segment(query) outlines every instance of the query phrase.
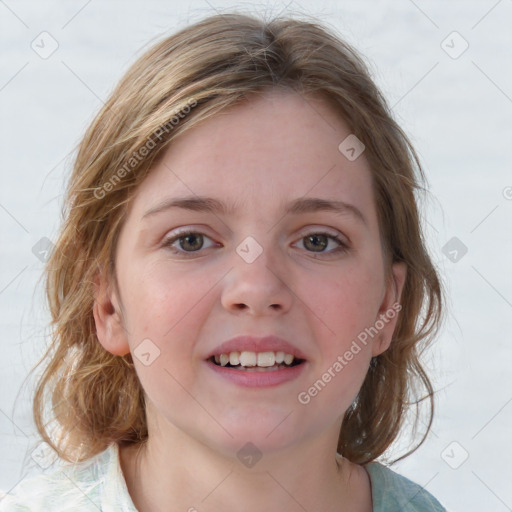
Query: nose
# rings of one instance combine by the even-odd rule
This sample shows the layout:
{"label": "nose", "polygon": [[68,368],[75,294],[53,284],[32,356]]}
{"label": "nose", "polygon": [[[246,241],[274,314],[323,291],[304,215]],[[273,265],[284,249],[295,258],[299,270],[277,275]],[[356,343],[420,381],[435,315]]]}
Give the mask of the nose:
{"label": "nose", "polygon": [[243,312],[256,316],[262,316],[270,314],[283,314],[290,310],[294,295],[288,282],[289,274],[285,267],[284,256],[276,254],[271,258],[269,250],[265,249],[254,261],[250,262],[238,254],[233,257],[233,268],[227,275],[224,281],[221,300],[223,307],[230,312]]}

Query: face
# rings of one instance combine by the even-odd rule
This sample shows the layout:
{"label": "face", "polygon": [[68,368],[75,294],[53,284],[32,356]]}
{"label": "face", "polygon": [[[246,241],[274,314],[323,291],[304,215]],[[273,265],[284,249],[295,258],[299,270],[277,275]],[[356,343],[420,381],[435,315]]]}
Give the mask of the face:
{"label": "face", "polygon": [[[203,122],[176,139],[139,188],[127,216],[118,241],[116,261],[118,292],[98,293],[94,310],[98,336],[104,347],[115,354],[132,353],[136,370],[147,397],[149,421],[164,430],[185,433],[220,451],[232,453],[249,441],[265,452],[326,437],[335,444],[343,415],[355,398],[368,370],[370,359],[388,347],[398,314],[396,308],[405,277],[405,269],[396,263],[393,267],[394,282],[387,283],[370,171],[364,153],[352,162],[337,147],[351,133],[342,119],[319,98],[272,91]],[[256,371],[216,364],[214,357],[238,351],[246,354],[244,363],[274,364]],[[292,366],[274,363],[277,351],[296,356]],[[230,347],[219,345],[238,336],[253,336],[252,344],[235,340]],[[176,206],[169,205],[183,198],[195,199]]]}

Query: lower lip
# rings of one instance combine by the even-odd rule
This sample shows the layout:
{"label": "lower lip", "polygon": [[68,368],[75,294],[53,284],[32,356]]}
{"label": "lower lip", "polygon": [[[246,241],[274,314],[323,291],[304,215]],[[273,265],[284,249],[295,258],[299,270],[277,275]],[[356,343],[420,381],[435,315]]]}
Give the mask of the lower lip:
{"label": "lower lip", "polygon": [[298,377],[306,364],[305,362],[289,368],[285,368],[272,371],[261,372],[257,371],[253,371],[237,370],[232,368],[219,366],[210,361],[206,361],[207,365],[220,376],[240,386],[247,387],[253,387],[257,388],[277,386],[290,381]]}

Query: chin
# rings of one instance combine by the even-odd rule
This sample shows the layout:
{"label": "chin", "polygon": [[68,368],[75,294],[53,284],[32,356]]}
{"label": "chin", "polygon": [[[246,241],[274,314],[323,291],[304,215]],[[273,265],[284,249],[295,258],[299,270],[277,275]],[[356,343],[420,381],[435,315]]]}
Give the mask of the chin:
{"label": "chin", "polygon": [[300,424],[296,424],[293,412],[280,409],[273,414],[268,411],[237,411],[236,418],[225,419],[221,422],[231,436],[223,436],[215,441],[220,451],[231,457],[235,455],[238,459],[244,452],[244,448],[249,451],[253,450],[262,454],[268,454],[286,449],[296,443],[300,442],[300,439],[306,435],[305,429],[305,421]]}

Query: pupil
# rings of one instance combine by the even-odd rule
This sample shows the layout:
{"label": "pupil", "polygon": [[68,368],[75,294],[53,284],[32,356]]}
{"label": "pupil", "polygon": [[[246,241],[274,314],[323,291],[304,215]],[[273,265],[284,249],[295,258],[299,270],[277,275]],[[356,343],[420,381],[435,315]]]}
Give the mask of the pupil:
{"label": "pupil", "polygon": [[[192,240],[191,249],[192,250],[196,250],[202,247],[202,235],[190,234],[182,238],[185,240],[185,244],[189,244],[189,241]],[[183,243],[181,248],[186,249],[183,245]],[[194,241],[195,239],[196,243],[194,245]]]}
{"label": "pupil", "polygon": [[[316,243],[312,246],[314,251],[315,250],[319,247],[323,250],[327,245],[326,236],[324,235],[311,235],[305,238],[307,239],[305,240],[318,242],[320,239],[320,245],[316,245]],[[319,252],[321,251],[316,251]]]}

